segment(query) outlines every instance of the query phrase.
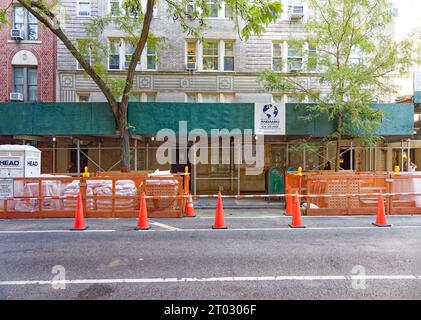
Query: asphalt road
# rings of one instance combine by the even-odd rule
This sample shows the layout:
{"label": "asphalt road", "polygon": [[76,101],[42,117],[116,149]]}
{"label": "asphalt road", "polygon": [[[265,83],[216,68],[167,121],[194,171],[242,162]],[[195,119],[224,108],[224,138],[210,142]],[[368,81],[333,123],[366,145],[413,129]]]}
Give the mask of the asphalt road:
{"label": "asphalt road", "polygon": [[133,231],[136,221],[132,219],[86,219],[89,230],[81,232],[70,232],[72,219],[20,220],[0,220],[0,299],[371,299],[421,299],[421,216],[396,216],[387,218],[393,224],[393,228],[378,228],[371,225],[374,217],[302,217],[307,229],[288,229],[289,217],[280,216],[276,210],[226,211],[226,224],[229,230],[212,230],[212,211],[203,211],[198,218],[172,219],[151,219],[151,231]]}

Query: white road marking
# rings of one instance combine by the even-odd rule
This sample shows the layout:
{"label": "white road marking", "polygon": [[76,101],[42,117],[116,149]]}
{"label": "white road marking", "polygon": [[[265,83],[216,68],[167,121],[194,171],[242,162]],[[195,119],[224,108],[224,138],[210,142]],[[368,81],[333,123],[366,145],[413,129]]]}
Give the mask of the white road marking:
{"label": "white road marking", "polygon": [[[217,231],[221,232],[238,231],[287,231],[308,230],[306,231],[315,230],[348,230],[346,229],[355,230],[363,230],[367,229],[376,230],[404,229],[410,229],[415,228],[413,229],[421,228],[421,226],[394,226],[390,228],[382,228],[373,226],[361,227],[316,227],[296,228],[283,227],[275,228],[231,228],[230,229],[228,225],[228,229],[222,229],[218,230],[218,229],[215,230],[210,227],[206,229],[180,229],[176,231],[181,232],[213,232]],[[167,230],[156,230],[159,232],[164,232]]]}
{"label": "white road marking", "polygon": [[157,226],[170,231],[177,231],[181,229],[174,227],[173,227],[169,225],[156,222],[152,222],[149,224]]}
{"label": "white road marking", "polygon": [[101,233],[114,232],[117,230],[98,230],[90,229],[92,230],[87,229],[87,230],[60,230],[14,230],[0,231],[0,234],[5,234],[24,233]]}
{"label": "white road marking", "polygon": [[37,285],[41,285],[78,284],[111,284],[134,283],[172,283],[205,282],[241,282],[264,281],[325,281],[348,280],[401,280],[421,280],[421,275],[368,275],[364,276],[358,275],[329,275],[327,276],[275,276],[231,277],[192,278],[154,278],[102,279],[89,279],[67,280],[56,281],[44,280],[12,281],[0,281],[0,286],[14,286]]}
{"label": "white road marking", "polygon": [[[306,231],[325,230],[380,230],[403,229],[417,229],[421,228],[421,226],[393,226],[390,228],[381,228],[373,226],[355,227],[317,227],[297,228],[280,227],[276,228],[231,228],[218,230],[212,229],[209,225],[209,228],[204,228],[196,229],[192,228],[186,229],[182,229],[166,225],[160,226],[166,230],[143,230],[137,231],[141,233],[154,232],[216,232],[245,231],[286,231],[290,232],[300,230]],[[117,232],[117,230],[99,230],[89,229],[82,231],[60,230],[12,230],[0,231],[0,235],[4,234],[37,233],[98,233]],[[119,232],[128,232],[123,230],[119,230]],[[150,223],[157,225],[157,223]]]}

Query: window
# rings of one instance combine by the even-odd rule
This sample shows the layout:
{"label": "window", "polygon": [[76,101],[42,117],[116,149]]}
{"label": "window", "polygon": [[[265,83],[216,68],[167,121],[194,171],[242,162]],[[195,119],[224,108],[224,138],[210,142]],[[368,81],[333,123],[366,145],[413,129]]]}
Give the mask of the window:
{"label": "window", "polygon": [[221,40],[209,39],[202,42],[198,42],[195,40],[186,40],[186,64],[187,70],[212,71],[235,71],[235,42],[232,40]]}
{"label": "window", "polygon": [[111,15],[114,16],[119,16],[121,14],[120,7],[120,1],[118,0],[110,0],[110,4],[109,9]]}
{"label": "window", "polygon": [[156,45],[155,43],[148,42],[147,47],[147,69],[150,70],[155,70],[157,69],[156,64],[157,60]]}
{"label": "window", "polygon": [[[232,11],[230,6],[226,5],[224,1],[220,1],[219,4],[216,0],[211,0],[207,2],[209,6],[208,18],[221,18],[219,19],[227,18],[231,18],[232,14]],[[187,9],[188,10],[194,10],[193,3],[189,3]]]}
{"label": "window", "polygon": [[[122,1],[124,0],[109,0],[109,5],[108,9],[111,16],[118,17],[118,16],[127,15],[123,7],[122,9]],[[132,12],[129,12],[128,15],[134,17],[138,17],[140,13],[136,10],[132,10]],[[141,0],[141,3],[143,11],[145,12],[147,7],[147,1],[145,0]],[[157,18],[157,8],[155,5],[153,13],[153,18]]]}
{"label": "window", "polygon": [[221,102],[226,103],[234,103],[235,101],[235,94],[221,94]]}
{"label": "window", "polygon": [[219,14],[219,9],[218,4],[214,1],[210,1],[208,2],[209,8],[209,17],[214,18],[218,18]]}
{"label": "window", "polygon": [[[88,54],[84,55],[84,59],[90,66],[91,64],[91,56],[90,49],[89,49],[87,50],[86,50]],[[84,39],[78,39],[76,42],[80,50],[81,49],[85,49],[82,46],[82,41],[83,43]],[[77,69],[79,70],[83,70],[83,68],[79,62],[77,62]]]}
{"label": "window", "polygon": [[[125,69],[128,69],[131,61],[132,61],[133,55],[136,49],[134,44],[128,41],[125,41],[125,63],[124,65]],[[136,70],[140,70],[141,68],[141,59],[139,59],[139,61],[136,67]]]}
{"label": "window", "polygon": [[191,103],[197,103],[198,101],[198,95],[194,93],[187,93],[186,96],[186,102]]}
{"label": "window", "polygon": [[196,41],[187,41],[187,69],[192,70],[196,69],[197,67],[197,54]]}
{"label": "window", "polygon": [[287,103],[303,103],[303,97],[302,97],[298,95],[288,95],[287,98]]}
{"label": "window", "polygon": [[194,3],[195,2],[189,2],[187,5],[186,10],[188,14],[193,15],[195,14],[196,10]]}
{"label": "window", "polygon": [[234,43],[232,42],[227,42],[226,40],[225,45],[224,64],[224,70],[227,71],[234,71]]}
{"label": "window", "polygon": [[22,94],[24,98],[24,101],[38,101],[38,75],[37,68],[31,67],[13,67],[13,88],[14,92],[17,92]]}
{"label": "window", "polygon": [[280,43],[273,43],[273,52],[272,65],[272,69],[275,71],[282,71],[282,63],[283,65],[282,56],[282,44]]}
{"label": "window", "polygon": [[109,45],[109,69],[112,70],[120,70],[120,50],[121,42],[122,41],[118,40],[113,39],[115,40],[110,40]]}
{"label": "window", "polygon": [[145,95],[145,101],[148,102],[156,102],[156,98],[157,94],[155,93],[147,93],[143,94]]}
{"label": "window", "polygon": [[219,42],[213,42],[207,41],[203,43],[203,70],[207,70],[218,71],[219,69]]}
{"label": "window", "polygon": [[78,3],[78,16],[84,17],[88,17],[91,16],[91,5],[90,0],[79,0]]}
{"label": "window", "polygon": [[85,102],[90,102],[90,94],[88,93],[78,93],[77,96],[77,100],[78,102],[82,102],[87,103]]}
{"label": "window", "polygon": [[288,49],[288,72],[297,72],[302,70],[302,54],[301,50],[290,47]]}
{"label": "window", "polygon": [[227,18],[231,18],[232,16],[232,8],[225,4],[224,5],[224,17]]}
{"label": "window", "polygon": [[283,97],[280,95],[274,95],[273,98],[273,103],[278,104],[278,105],[282,104],[283,100]]}
{"label": "window", "polygon": [[200,102],[207,103],[218,103],[219,101],[219,94],[215,94],[205,93],[203,94],[201,94],[202,101]]}
{"label": "window", "polygon": [[38,24],[36,18],[24,8],[19,6],[15,6],[13,14],[13,25],[14,29],[18,29],[23,31],[25,40],[29,40],[33,41],[38,40]]}
{"label": "window", "polygon": [[309,45],[308,52],[307,70],[310,71],[317,71],[317,52],[316,47]]}

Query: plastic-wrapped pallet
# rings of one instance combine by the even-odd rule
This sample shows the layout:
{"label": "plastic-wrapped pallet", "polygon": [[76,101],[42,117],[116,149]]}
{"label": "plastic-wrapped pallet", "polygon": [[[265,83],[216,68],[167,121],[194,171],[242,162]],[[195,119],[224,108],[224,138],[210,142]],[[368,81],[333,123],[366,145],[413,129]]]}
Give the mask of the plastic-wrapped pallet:
{"label": "plastic-wrapped pallet", "polygon": [[[63,196],[66,197],[76,197],[80,191],[79,182],[78,180],[75,180],[68,184],[64,187]],[[63,200],[63,204],[64,210],[68,211],[72,211],[76,210],[77,200],[76,198],[66,198],[64,199]]]}
{"label": "plastic-wrapped pallet", "polygon": [[[96,196],[108,196],[111,198],[100,198],[96,199],[96,203],[95,210],[102,212],[107,212],[112,211],[112,180],[92,180],[88,182],[87,193]],[[115,211],[131,211],[136,210],[136,204],[135,197],[137,194],[137,190],[135,185],[133,181],[129,180],[117,180],[115,186],[115,196],[129,196],[134,198],[125,198],[121,199],[117,198],[115,200]],[[89,202],[88,207],[89,209]]]}
{"label": "plastic-wrapped pallet", "polygon": [[115,206],[115,210],[118,211],[132,211],[136,210],[136,202],[135,198],[138,192],[134,182],[131,180],[119,180],[117,181],[116,182],[116,195],[119,196],[127,196],[132,197],[134,198],[120,199],[116,198]]}
{"label": "plastic-wrapped pallet", "polygon": [[[61,195],[61,181],[55,180],[50,181],[46,180],[42,182],[42,196],[48,197]],[[39,199],[32,199],[27,201],[17,201],[15,206],[15,210],[21,212],[34,212],[39,210]],[[24,185],[23,197],[39,197],[39,186],[38,182],[29,182]],[[52,211],[56,210],[59,211],[62,209],[61,205],[60,200],[43,199],[42,204],[42,211]]]}

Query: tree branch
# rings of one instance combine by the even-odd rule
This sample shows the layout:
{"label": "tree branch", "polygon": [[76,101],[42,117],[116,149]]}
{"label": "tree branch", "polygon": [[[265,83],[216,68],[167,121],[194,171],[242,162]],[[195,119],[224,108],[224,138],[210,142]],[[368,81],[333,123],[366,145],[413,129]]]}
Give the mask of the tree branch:
{"label": "tree branch", "polygon": [[136,48],[129,66],[127,75],[126,80],[126,84],[123,93],[121,104],[126,105],[129,99],[129,94],[132,88],[133,84],[133,80],[136,68],[147,41],[149,33],[151,23],[153,16],[154,4],[155,0],[147,0],[147,6],[141,33],[140,38],[137,44]]}
{"label": "tree branch", "polygon": [[[54,24],[52,20],[57,19],[56,15],[41,2],[37,1],[33,1],[17,0],[21,5],[33,15],[43,24],[54,34],[60,39],[69,51],[87,73],[98,86],[105,96],[110,105],[115,116],[117,115],[118,104],[111,91],[107,84],[104,81],[95,71],[90,64],[86,62],[84,58],[79,51],[59,26]],[[43,14],[36,10],[34,8],[41,10]]]}

